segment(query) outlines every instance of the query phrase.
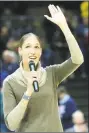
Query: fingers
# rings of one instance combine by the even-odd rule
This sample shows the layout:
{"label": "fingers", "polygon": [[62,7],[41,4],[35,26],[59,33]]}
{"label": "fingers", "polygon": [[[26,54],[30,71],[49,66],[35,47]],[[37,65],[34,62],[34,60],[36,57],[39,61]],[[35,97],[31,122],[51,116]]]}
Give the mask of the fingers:
{"label": "fingers", "polygon": [[58,24],[58,20],[57,22],[58,17],[62,16],[63,18],[63,14],[59,6],[55,6],[52,4],[51,3],[48,7],[49,11],[51,15],[51,17],[47,16],[49,15],[44,15],[44,17],[45,17],[52,22],[56,24]]}
{"label": "fingers", "polygon": [[[50,13],[52,17],[56,14],[54,13],[61,12],[62,12],[59,6],[55,6],[52,4],[51,3],[48,7]],[[46,18],[50,20],[50,17],[46,15],[44,15]]]}
{"label": "fingers", "polygon": [[51,17],[47,16],[49,15],[44,15],[44,17],[45,17],[49,20],[51,21]]}
{"label": "fingers", "polygon": [[52,9],[56,12],[57,12],[57,8],[53,5],[52,4]]}
{"label": "fingers", "polygon": [[58,11],[57,7],[56,7],[52,4],[51,6],[51,3],[48,7],[49,11],[52,17],[55,13],[59,12]]}
{"label": "fingers", "polygon": [[49,5],[48,8],[51,15],[52,17],[55,13],[55,11],[52,5]]}
{"label": "fingers", "polygon": [[58,11],[61,12],[62,12],[59,6],[56,6]]}
{"label": "fingers", "polygon": [[48,7],[49,10],[51,14],[52,15],[59,11],[60,11],[62,10],[58,7],[60,6],[55,6],[52,4],[51,6],[51,3]]}

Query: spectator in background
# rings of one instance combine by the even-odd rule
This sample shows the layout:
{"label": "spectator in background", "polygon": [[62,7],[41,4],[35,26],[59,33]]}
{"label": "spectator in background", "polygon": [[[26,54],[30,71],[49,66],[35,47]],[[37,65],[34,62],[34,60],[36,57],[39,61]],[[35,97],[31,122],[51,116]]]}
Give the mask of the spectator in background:
{"label": "spectator in background", "polygon": [[[16,54],[15,53],[15,52],[8,50],[4,50],[2,54],[2,60],[0,60],[0,65],[1,63],[0,68],[1,71],[0,72],[1,77],[0,75],[0,88],[2,88],[2,84],[4,79],[9,75],[15,71],[18,67],[18,63]],[[0,132],[12,132],[8,129],[7,128],[4,121],[3,106],[2,98],[2,94],[1,90],[3,89],[0,89],[0,109],[1,107],[0,112]]]}
{"label": "spectator in background", "polygon": [[5,78],[9,75],[11,74],[19,67],[17,57],[15,53],[15,52],[9,50],[5,50],[2,55],[1,68],[1,73],[0,71],[1,75],[1,84]]}
{"label": "spectator in background", "polygon": [[48,65],[53,65],[54,63],[54,58],[55,60],[54,53],[49,47],[45,39],[43,38],[41,39],[42,45],[43,50],[42,48],[42,50],[41,63],[43,67],[50,66]]}
{"label": "spectator in background", "polygon": [[[84,77],[86,77],[86,75],[89,75],[89,60],[88,62],[89,56],[89,28],[88,23],[89,25],[88,20],[88,10],[89,12],[88,7],[88,2],[82,2],[80,6],[81,14],[81,20],[76,28],[75,33],[76,33],[76,37],[78,41],[78,43],[81,49],[84,56],[84,62],[81,66],[79,70],[78,68],[80,74],[81,71],[81,76]],[[77,70],[76,72],[78,72]]]}
{"label": "spectator in background", "polygon": [[[54,34],[54,37],[52,39],[53,43],[55,48],[54,47],[55,57],[55,63],[57,64],[61,63],[67,59],[68,59],[70,55],[69,50],[67,45],[66,40],[63,33],[62,33],[61,29],[59,30],[57,26],[56,31]],[[70,28],[73,33],[73,29],[71,24],[70,24],[68,20],[67,21],[68,25]]]}
{"label": "spectator in background", "polygon": [[88,132],[88,127],[85,121],[84,115],[83,112],[82,112],[79,110],[77,110],[77,111],[73,113],[72,118],[72,122],[73,120],[74,126],[73,127],[65,131],[66,132],[82,132],[80,133],[84,132],[84,133]]}
{"label": "spectator in background", "polygon": [[9,36],[9,31],[8,27],[4,26],[3,25],[0,29],[0,53],[4,52],[2,51],[6,49],[6,44],[8,40]]}
{"label": "spectator in background", "polygon": [[61,86],[58,90],[58,99],[59,97],[58,102],[58,107],[59,115],[61,118],[62,123],[63,125],[64,131],[67,129],[71,128],[73,125],[72,119],[72,115],[77,109],[77,108],[76,104],[74,100],[68,93],[65,87],[63,86]]}
{"label": "spectator in background", "polygon": [[8,41],[6,46],[7,48],[8,49],[12,51],[15,51],[17,54],[18,50],[17,46],[18,44],[18,37],[17,39],[14,35],[14,37],[10,37]]}
{"label": "spectator in background", "polygon": [[50,66],[48,65],[53,65],[54,63],[54,53],[51,49],[47,48],[48,49],[43,49],[43,52],[41,58],[41,63],[43,67]]}
{"label": "spectator in background", "polygon": [[3,107],[2,95],[1,88],[0,89],[0,132],[10,132],[10,131],[6,126],[4,120]]}
{"label": "spectator in background", "polygon": [[52,48],[50,49],[54,51],[55,47],[55,46],[52,39],[53,38],[56,31],[57,27],[55,24],[50,21],[48,21],[45,19],[44,18],[43,24],[43,28],[45,33],[45,37],[47,42],[49,45],[50,48]]}

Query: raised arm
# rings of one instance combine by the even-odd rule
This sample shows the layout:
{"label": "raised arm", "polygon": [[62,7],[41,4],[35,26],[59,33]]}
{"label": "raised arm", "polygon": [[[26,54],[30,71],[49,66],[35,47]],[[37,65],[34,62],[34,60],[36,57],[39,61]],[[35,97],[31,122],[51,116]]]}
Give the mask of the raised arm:
{"label": "raised arm", "polygon": [[69,28],[66,20],[64,15],[59,7],[59,6],[49,5],[48,8],[51,15],[51,17],[50,17],[46,15],[44,15],[47,19],[58,25],[62,31],[66,39],[69,49],[71,56],[71,58],[70,58],[64,62],[58,65],[54,65],[52,66],[53,70],[53,80],[56,87],[65,79],[75,71],[83,62],[84,61],[82,53],[75,38],[71,32]]}
{"label": "raised arm", "polygon": [[50,17],[46,15],[44,15],[47,19],[58,25],[62,31],[65,37],[68,44],[69,50],[71,55],[71,59],[73,63],[78,64],[82,64],[84,60],[83,57],[82,53],[75,38],[71,32],[69,28],[66,20],[64,15],[59,7],[60,6],[56,6],[56,7],[53,5],[49,5],[48,8],[51,15],[51,17]]}

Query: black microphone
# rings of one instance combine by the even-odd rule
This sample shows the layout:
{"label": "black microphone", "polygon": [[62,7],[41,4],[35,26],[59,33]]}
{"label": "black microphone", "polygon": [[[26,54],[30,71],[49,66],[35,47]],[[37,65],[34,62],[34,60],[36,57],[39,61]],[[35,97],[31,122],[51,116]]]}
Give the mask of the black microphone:
{"label": "black microphone", "polygon": [[[39,81],[35,80],[33,82],[34,91],[37,92],[39,91],[39,87],[38,82]],[[30,71],[36,71],[35,63],[32,61],[30,61],[29,64]]]}

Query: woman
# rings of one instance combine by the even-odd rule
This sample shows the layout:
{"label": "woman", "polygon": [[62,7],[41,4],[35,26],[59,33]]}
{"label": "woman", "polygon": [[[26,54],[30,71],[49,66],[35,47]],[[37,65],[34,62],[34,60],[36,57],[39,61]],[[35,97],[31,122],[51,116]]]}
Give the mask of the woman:
{"label": "woman", "polygon": [[[61,122],[59,119],[58,112],[57,98],[56,89],[59,83],[60,83],[78,68],[83,62],[83,56],[77,43],[68,26],[65,18],[62,12],[58,6],[56,7],[53,5],[49,5],[48,8],[50,12],[52,17],[45,15],[46,18],[59,26],[63,32],[67,41],[71,55],[71,58],[59,65],[55,65],[47,67],[43,69],[40,64],[40,59],[42,52],[42,48],[39,40],[37,36],[31,33],[24,35],[20,41],[19,46],[19,55],[21,56],[22,60],[19,69],[18,69],[11,75],[7,77],[3,84],[3,93],[4,113],[5,121],[7,126],[11,131],[30,132],[61,132],[63,131],[62,127]],[[29,68],[29,60],[33,60],[38,70],[34,71],[30,71]],[[39,86],[39,92],[34,92],[33,86],[32,84],[35,79],[38,80]]]}

